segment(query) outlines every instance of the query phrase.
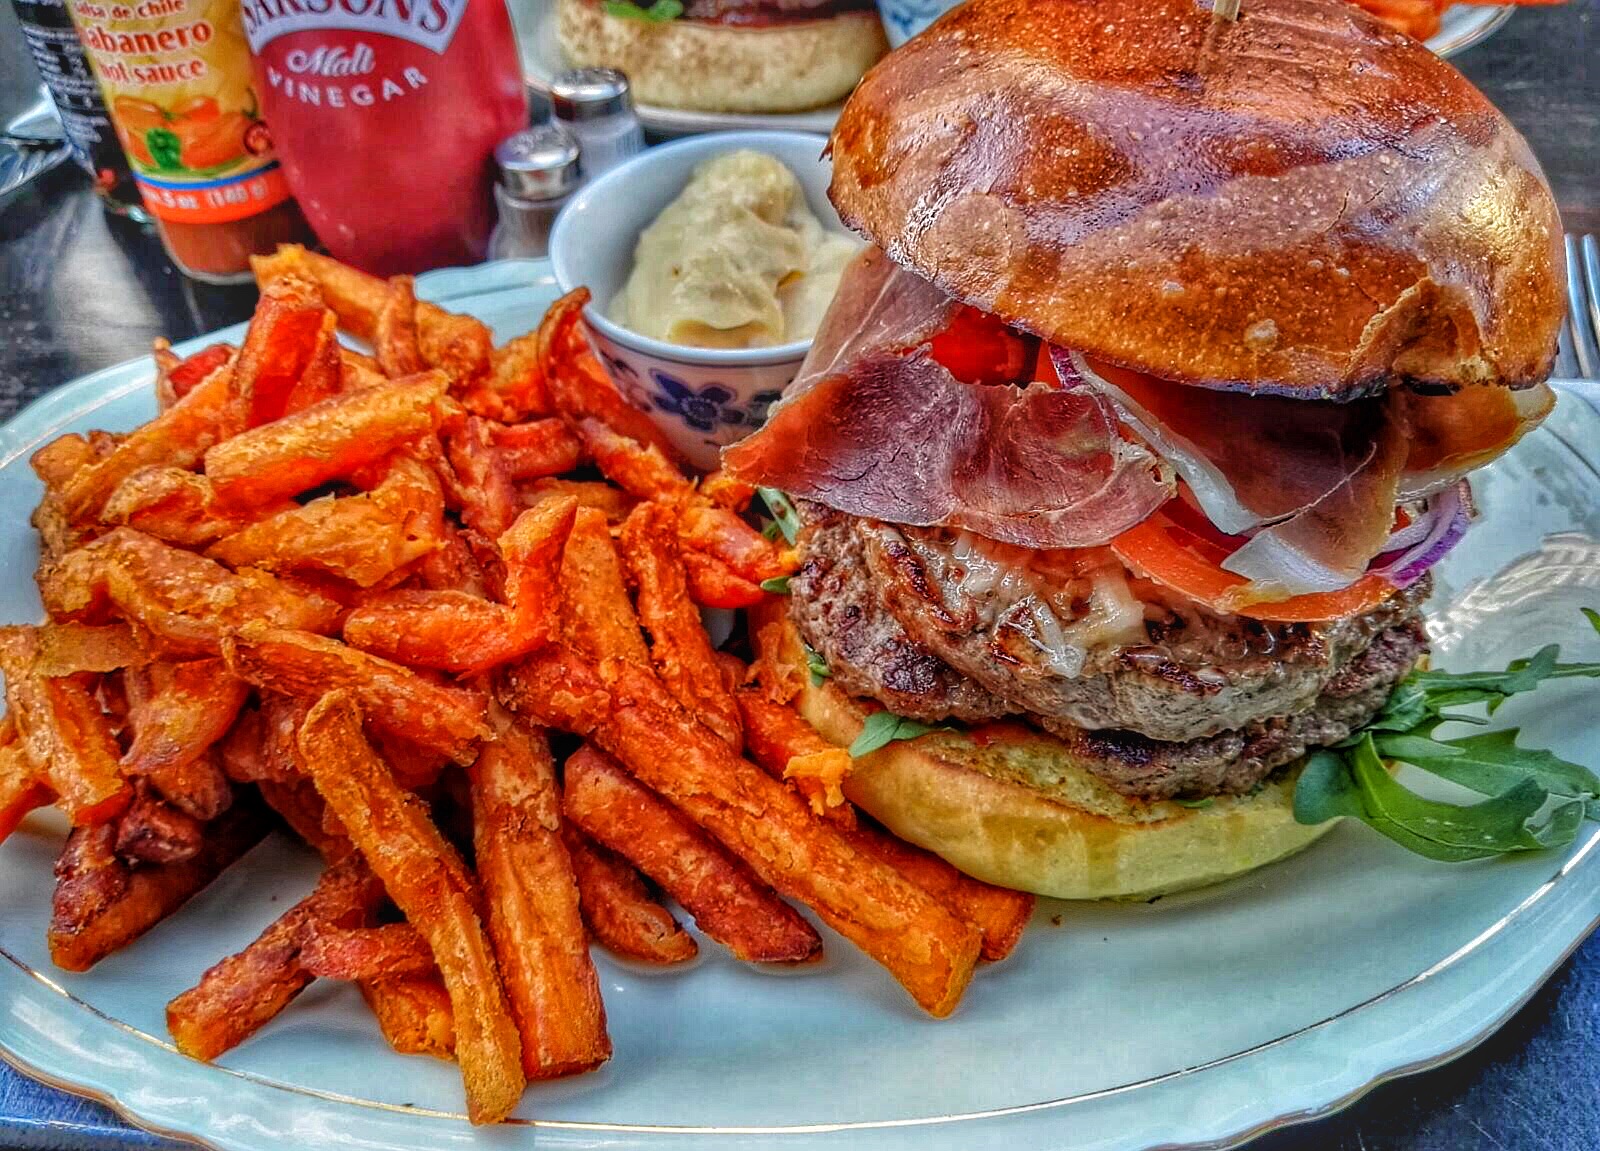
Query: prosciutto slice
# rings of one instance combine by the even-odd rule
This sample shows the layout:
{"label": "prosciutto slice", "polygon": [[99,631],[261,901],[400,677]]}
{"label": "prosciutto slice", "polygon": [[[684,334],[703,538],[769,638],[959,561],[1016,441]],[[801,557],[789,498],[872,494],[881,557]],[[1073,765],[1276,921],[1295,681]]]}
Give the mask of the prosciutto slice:
{"label": "prosciutto slice", "polygon": [[1122,419],[1177,471],[1210,521],[1227,534],[1251,537],[1223,566],[1258,583],[1264,594],[1293,595],[1346,587],[1362,575],[1387,542],[1396,504],[1442,489],[1504,452],[1547,415],[1555,398],[1545,385],[1516,392],[1499,387],[1467,388],[1450,395],[1423,396],[1398,388],[1381,397],[1343,404],[1200,390],[1088,361],[1076,353],[1054,353],[1068,386],[1087,386],[1110,399]]}
{"label": "prosciutto slice", "polygon": [[762,431],[724,452],[723,468],[747,482],[771,486],[855,515],[899,524],[964,528],[995,540],[1030,548],[1068,548],[1101,545],[1143,520],[1171,497],[1175,487],[1151,453],[1120,435],[1114,410],[1105,399],[1087,391],[1067,391],[1040,383],[1024,387],[965,384],[924,353],[877,354],[821,379],[777,408]]}

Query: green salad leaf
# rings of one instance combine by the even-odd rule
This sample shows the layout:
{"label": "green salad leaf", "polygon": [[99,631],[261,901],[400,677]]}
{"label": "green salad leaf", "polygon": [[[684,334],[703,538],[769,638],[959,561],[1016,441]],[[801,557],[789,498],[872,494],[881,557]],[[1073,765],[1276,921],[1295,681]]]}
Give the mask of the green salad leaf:
{"label": "green salad leaf", "polygon": [[822,656],[808,645],[804,646],[807,665],[813,687],[820,685],[822,681],[831,675],[830,669]]}
{"label": "green salad leaf", "polygon": [[683,7],[681,0],[656,0],[647,7],[624,0],[603,0],[603,9],[606,14],[620,18],[639,20],[655,23],[664,23],[675,19],[682,15]]}
{"label": "green salad leaf", "polygon": [[[1301,824],[1316,824],[1340,816],[1358,819],[1411,850],[1435,860],[1458,861],[1566,845],[1573,840],[1585,818],[1600,820],[1600,776],[1547,750],[1519,746],[1519,729],[1494,730],[1453,739],[1436,739],[1436,730],[1446,722],[1487,723],[1485,718],[1451,709],[1480,705],[1491,715],[1510,697],[1534,690],[1548,680],[1577,677],[1600,678],[1600,663],[1562,664],[1557,645],[1550,645],[1528,658],[1514,660],[1501,672],[1453,673],[1433,670],[1414,672],[1399,684],[1377,716],[1359,732],[1337,745],[1310,754],[1295,788],[1294,815]],[[1484,797],[1476,803],[1459,804],[1424,798],[1390,775],[1385,763],[1406,763]],[[1585,618],[1600,633],[1600,612],[1585,608]]]}
{"label": "green salad leaf", "polygon": [[776,489],[758,486],[757,491],[787,542],[791,545],[796,544],[800,523],[798,512],[789,497]]}
{"label": "green salad leaf", "polygon": [[886,711],[880,711],[867,716],[861,732],[849,747],[848,752],[852,758],[863,756],[892,742],[913,739],[935,732],[954,730],[947,726],[930,725],[895,715]]}
{"label": "green salad leaf", "polygon": [[789,582],[790,576],[781,576],[763,580],[759,585],[761,590],[778,595],[786,595],[790,594]]}

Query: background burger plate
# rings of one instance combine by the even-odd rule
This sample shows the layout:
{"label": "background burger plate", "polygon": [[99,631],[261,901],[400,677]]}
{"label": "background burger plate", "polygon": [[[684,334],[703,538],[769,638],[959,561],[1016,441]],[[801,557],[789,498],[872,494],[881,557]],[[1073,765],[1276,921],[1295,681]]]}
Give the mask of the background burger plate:
{"label": "background burger plate", "polygon": [[[646,105],[636,108],[645,128],[660,134],[673,135],[740,129],[780,129],[830,133],[842,107],[840,103],[819,109],[791,114],[742,114],[702,112]],[[557,38],[554,0],[510,0],[509,5],[520,41],[525,76],[533,88],[546,91],[553,77],[568,67]],[[1513,7],[1454,4],[1442,14],[1440,31],[1425,43],[1437,54],[1447,58],[1487,38],[1512,15]],[[935,7],[944,7],[943,0],[936,0]]]}
{"label": "background burger plate", "polygon": [[[475,1132],[460,1114],[460,1079],[453,1066],[391,1054],[353,989],[319,982],[267,1029],[212,1067],[182,1057],[166,1041],[163,1004],[312,887],[318,867],[310,855],[275,836],[155,932],[81,976],[53,969],[44,942],[60,827],[31,821],[0,848],[0,1055],[40,1079],[107,1102],[138,1125],[230,1150],[495,1148],[780,1151],[846,1146],[858,1151],[1217,1146],[1340,1107],[1380,1080],[1445,1061],[1483,1037],[1522,1004],[1600,918],[1600,829],[1589,823],[1569,851],[1452,867],[1425,862],[1361,827],[1345,825],[1303,855],[1222,887],[1142,905],[1044,904],[1015,957],[980,975],[952,1020],[924,1018],[878,968],[825,930],[829,957],[820,967],[782,975],[753,970],[707,946],[691,971],[647,972],[597,955],[617,1057],[598,1073],[531,1089],[512,1128]],[[1600,643],[1577,610],[1600,601],[1600,414],[1565,394],[1550,421],[1477,479],[1484,520],[1442,567],[1430,620],[1440,665],[1455,669],[1497,666],[1546,642],[1561,641],[1572,658],[1600,659]],[[0,620],[38,619],[30,510],[40,492],[26,457],[61,431],[128,428],[153,415],[150,363],[139,360],[86,377],[49,394],[0,431]],[[532,327],[556,291],[545,262],[519,262],[424,276],[418,293],[484,318],[503,339]],[[1563,681],[1507,705],[1497,718],[1570,759],[1600,764],[1592,681]],[[242,325],[179,348],[241,338]]]}

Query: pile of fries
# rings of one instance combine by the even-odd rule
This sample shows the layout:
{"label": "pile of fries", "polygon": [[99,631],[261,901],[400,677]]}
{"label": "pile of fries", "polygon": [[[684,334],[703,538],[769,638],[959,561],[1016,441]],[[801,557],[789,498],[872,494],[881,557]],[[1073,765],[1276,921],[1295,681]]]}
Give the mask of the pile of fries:
{"label": "pile of fries", "polygon": [[[818,958],[823,940],[790,899],[874,957],[933,1016],[951,1012],[981,959],[1002,959],[1020,939],[1033,899],[982,884],[868,823],[842,797],[849,756],[821,739],[788,704],[796,689],[758,639],[744,657],[714,649],[698,609],[771,605],[762,585],[793,570],[794,554],[751,522],[751,491],[719,475],[691,479],[647,417],[623,402],[586,346],[581,290],[555,303],[537,330],[496,349],[482,323],[416,300],[408,278],[384,282],[291,246],[256,262],[262,299],[240,347],[216,345],[182,360],[157,346],[159,416],[128,434],[66,435],[39,450],[42,625],[0,628],[7,713],[0,725],[0,840],[32,809],[54,803],[73,825],[59,860],[48,945],[58,966],[81,972],[158,924],[276,827],[288,828],[327,861],[315,890],[168,1005],[169,1030],[184,1053],[212,1060],[260,1030],[317,977],[357,982],[393,1049],[458,1060],[473,1121],[498,1122],[518,1104],[526,1082],[592,1070],[612,1054],[589,941],[648,964],[683,963],[699,946],[661,898],[668,895],[706,936],[745,962],[799,964]],[[340,346],[340,328],[372,347],[371,356]]]}

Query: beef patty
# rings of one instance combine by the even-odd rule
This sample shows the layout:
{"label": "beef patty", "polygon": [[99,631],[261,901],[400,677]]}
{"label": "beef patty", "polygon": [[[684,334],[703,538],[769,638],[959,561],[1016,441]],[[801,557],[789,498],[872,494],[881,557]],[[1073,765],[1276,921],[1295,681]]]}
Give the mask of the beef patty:
{"label": "beef patty", "polygon": [[[991,579],[971,579],[974,551],[950,534],[897,528],[808,505],[803,508],[802,566],[791,582],[791,613],[805,641],[826,660],[835,683],[849,694],[876,699],[896,714],[931,722],[948,719],[974,722],[1019,714],[1063,739],[1082,763],[1124,793],[1150,797],[1241,792],[1311,748],[1340,741],[1368,720],[1427,648],[1416,606],[1428,593],[1425,580],[1367,615],[1323,624],[1282,624],[1213,615],[1133,580],[1098,569],[1096,557],[1079,557],[1064,579],[1059,571],[1022,573],[1023,557],[990,552],[1006,569]],[[1067,630],[1085,646],[1058,636],[1059,609]],[[1053,635],[1069,652],[1047,650]],[[1041,600],[1056,609],[1043,616]]]}

